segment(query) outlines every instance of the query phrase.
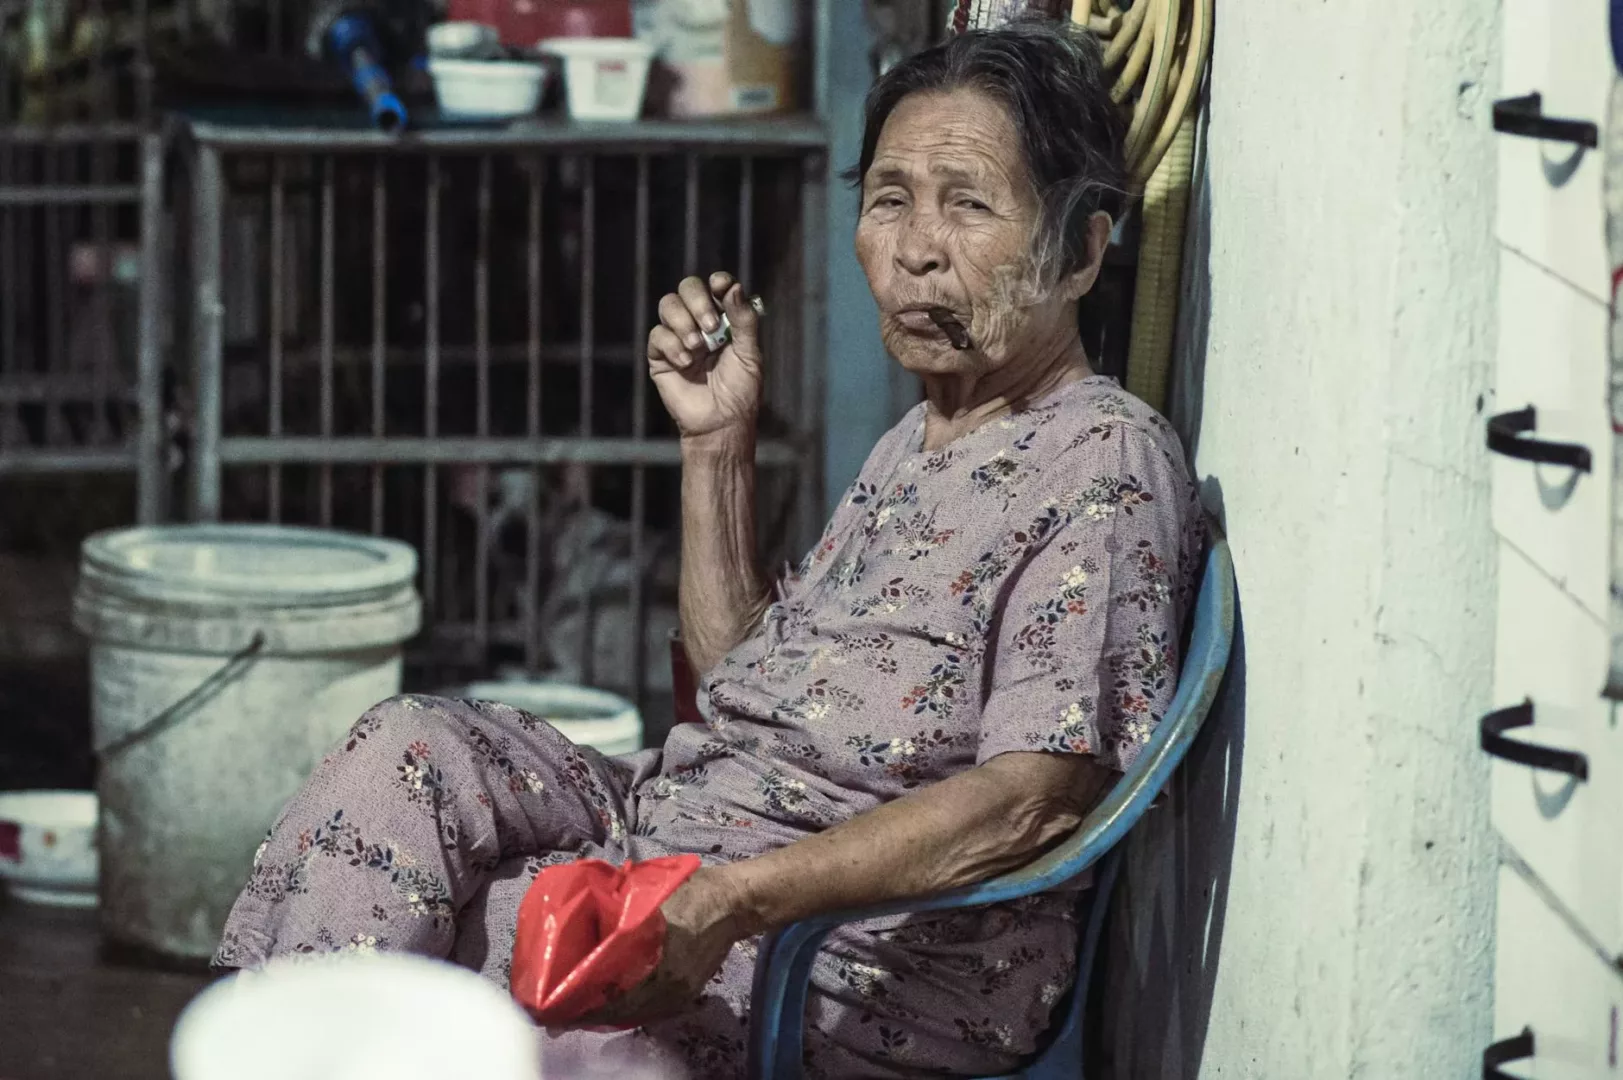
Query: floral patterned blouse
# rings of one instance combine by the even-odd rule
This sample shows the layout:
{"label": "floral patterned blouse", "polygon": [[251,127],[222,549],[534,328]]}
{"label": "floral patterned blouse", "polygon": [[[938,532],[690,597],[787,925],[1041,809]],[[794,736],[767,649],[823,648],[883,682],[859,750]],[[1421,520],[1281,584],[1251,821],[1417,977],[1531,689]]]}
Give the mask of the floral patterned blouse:
{"label": "floral patterned blouse", "polygon": [[1137,756],[1173,697],[1179,663],[1180,634],[1196,583],[1204,541],[1197,493],[1177,438],[1162,418],[1107,377],[1095,376],[1066,385],[1043,401],[980,427],[935,452],[922,449],[924,410],[920,405],[878,443],[814,549],[787,580],[758,630],[703,679],[698,704],[707,723],[678,726],[666,743],[661,772],[638,791],[638,845],[740,858],[788,843],[1009,751],[1086,754],[1119,771]]}

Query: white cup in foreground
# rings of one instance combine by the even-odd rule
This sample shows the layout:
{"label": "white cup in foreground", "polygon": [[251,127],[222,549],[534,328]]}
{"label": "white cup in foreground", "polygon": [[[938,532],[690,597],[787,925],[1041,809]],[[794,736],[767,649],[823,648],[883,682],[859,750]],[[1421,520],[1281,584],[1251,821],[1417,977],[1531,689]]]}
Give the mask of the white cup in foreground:
{"label": "white cup in foreground", "polygon": [[540,1080],[540,1037],[530,1020],[503,991],[473,972],[437,961],[396,954],[351,954],[339,957],[274,963],[262,971],[236,975],[209,988],[189,1005],[178,1021],[171,1043],[171,1068],[176,1080],[441,1080],[447,1077],[477,1077],[481,1080]]}

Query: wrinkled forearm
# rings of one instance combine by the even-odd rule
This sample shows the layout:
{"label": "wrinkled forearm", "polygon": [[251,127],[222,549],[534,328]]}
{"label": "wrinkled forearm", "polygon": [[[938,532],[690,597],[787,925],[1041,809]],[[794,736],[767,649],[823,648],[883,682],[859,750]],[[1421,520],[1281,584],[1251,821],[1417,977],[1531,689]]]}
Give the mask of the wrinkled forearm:
{"label": "wrinkled forearm", "polygon": [[754,431],[718,433],[714,436],[682,442],[682,520],[679,612],[684,648],[695,673],[707,672],[758,624],[770,601],[770,593],[756,562]]}
{"label": "wrinkled forearm", "polygon": [[1107,789],[1112,774],[1086,757],[1032,753],[1009,753],[778,850],[722,868],[745,913],[744,922],[752,933],[772,930],[812,915],[923,896],[971,884],[1021,866],[1075,829]]}

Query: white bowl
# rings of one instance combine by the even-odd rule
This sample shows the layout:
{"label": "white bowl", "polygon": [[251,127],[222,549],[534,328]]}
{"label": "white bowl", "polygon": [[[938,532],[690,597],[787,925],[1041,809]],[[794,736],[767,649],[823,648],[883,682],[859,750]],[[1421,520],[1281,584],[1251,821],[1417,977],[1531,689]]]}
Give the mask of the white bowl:
{"label": "white bowl", "polygon": [[487,24],[470,21],[450,21],[429,26],[426,37],[428,52],[433,57],[475,59],[486,58],[496,55],[500,49],[500,39],[498,29]]}
{"label": "white bowl", "polygon": [[648,41],[632,38],[582,38],[546,38],[536,47],[544,53],[560,57],[564,63],[566,93],[570,118],[579,121],[634,121],[640,117],[654,48]]}
{"label": "white bowl", "polygon": [[25,902],[72,907],[96,906],[99,863],[96,841],[98,805],[95,793],[84,791],[33,791],[0,793],[0,880],[6,881],[13,896]]}
{"label": "white bowl", "polygon": [[521,679],[477,682],[447,691],[442,696],[467,700],[484,700],[508,705],[545,720],[574,743],[591,747],[608,756],[632,753],[642,748],[643,724],[636,706],[629,701],[610,692],[568,683]]}
{"label": "white bowl", "polygon": [[[170,1067],[177,1080],[417,1080],[470,1077],[482,1080],[540,1080],[541,1037],[524,1013],[499,987],[471,971],[420,957],[353,952],[273,962],[262,971],[242,973],[210,986],[186,1008],[175,1027],[170,1046]],[[267,1047],[264,1034],[274,1033]]]}
{"label": "white bowl", "polygon": [[535,112],[539,104],[545,71],[541,64],[528,62],[449,59],[433,57],[428,64],[441,114],[449,119],[494,121],[518,118]]}

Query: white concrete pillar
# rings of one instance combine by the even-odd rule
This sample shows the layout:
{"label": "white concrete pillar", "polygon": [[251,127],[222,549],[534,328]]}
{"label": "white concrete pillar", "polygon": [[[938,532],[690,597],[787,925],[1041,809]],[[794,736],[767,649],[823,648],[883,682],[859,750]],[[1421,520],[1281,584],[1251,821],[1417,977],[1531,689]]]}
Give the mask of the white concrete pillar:
{"label": "white concrete pillar", "polygon": [[1130,967],[1118,967],[1108,1006],[1115,1077],[1349,1078],[1438,1080],[1476,1075],[1490,1031],[1494,863],[1485,760],[1476,748],[1475,720],[1490,704],[1495,569],[1482,417],[1491,404],[1497,268],[1493,233],[1495,158],[1488,110],[1496,79],[1497,5],[1470,0],[1378,5],[1337,0],[1219,3],[1204,182],[1197,194],[1176,418],[1197,440],[1196,468],[1226,516],[1237,568],[1244,639],[1228,701],[1153,828],[1140,835],[1128,893]]}

